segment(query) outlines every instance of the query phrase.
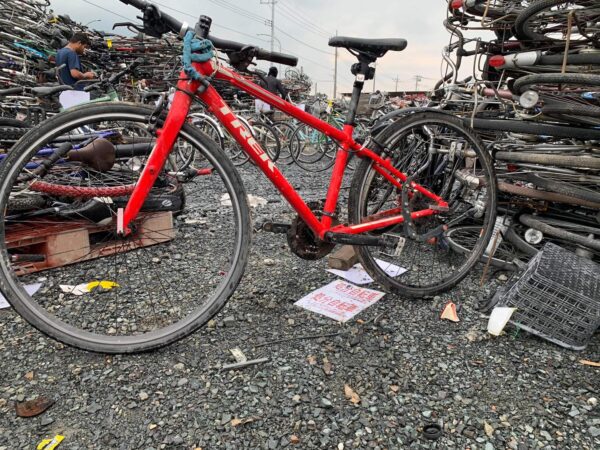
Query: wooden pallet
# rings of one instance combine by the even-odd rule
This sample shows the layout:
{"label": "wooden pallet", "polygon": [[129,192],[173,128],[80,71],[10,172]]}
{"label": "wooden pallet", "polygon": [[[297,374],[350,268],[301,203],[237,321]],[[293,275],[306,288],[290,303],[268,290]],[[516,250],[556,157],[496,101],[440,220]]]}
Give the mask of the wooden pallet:
{"label": "wooden pallet", "polygon": [[22,223],[8,226],[6,232],[6,244],[11,253],[45,255],[45,261],[41,262],[14,263],[13,267],[18,275],[37,272],[48,269],[60,267],[82,261],[89,260],[124,252],[173,240],[175,236],[172,213],[168,212],[142,213],[134,223],[137,231],[134,239],[116,239],[108,240],[110,233],[114,232],[114,224],[104,225],[98,225],[83,221],[72,220],[67,222],[56,219],[42,218],[33,226]]}

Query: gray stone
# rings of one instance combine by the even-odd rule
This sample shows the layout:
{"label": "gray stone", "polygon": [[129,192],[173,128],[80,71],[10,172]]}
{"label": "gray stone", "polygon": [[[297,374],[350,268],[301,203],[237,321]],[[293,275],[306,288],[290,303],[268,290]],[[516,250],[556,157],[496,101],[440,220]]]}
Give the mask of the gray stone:
{"label": "gray stone", "polygon": [[42,416],[40,423],[41,426],[47,426],[53,423],[54,421],[54,419],[49,416]]}

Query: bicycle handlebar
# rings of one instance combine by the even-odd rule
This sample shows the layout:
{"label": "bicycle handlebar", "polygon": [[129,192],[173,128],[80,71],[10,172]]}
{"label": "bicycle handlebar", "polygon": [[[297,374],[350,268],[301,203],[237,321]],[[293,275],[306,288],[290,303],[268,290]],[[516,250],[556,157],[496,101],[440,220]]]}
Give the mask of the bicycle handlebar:
{"label": "bicycle handlebar", "polygon": [[120,80],[124,76],[135,71],[136,68],[144,62],[143,58],[138,58],[132,63],[124,69],[116,74],[111,75],[108,79],[104,79],[87,86],[83,90],[86,92],[88,92],[102,88],[105,86],[109,86],[114,84]]}
{"label": "bicycle handlebar", "polygon": [[[277,52],[272,52],[256,47],[233,41],[222,39],[210,35],[206,38],[211,41],[216,49],[227,51],[240,51],[245,48],[252,47],[256,49],[256,58],[260,60],[264,60],[291,66],[296,66],[298,62],[297,57]],[[122,3],[130,5],[144,12],[149,8],[153,8],[157,14],[159,19],[170,31],[183,37],[190,28],[187,24],[181,22],[175,18],[161,11],[156,5],[144,0],[120,0]]]}

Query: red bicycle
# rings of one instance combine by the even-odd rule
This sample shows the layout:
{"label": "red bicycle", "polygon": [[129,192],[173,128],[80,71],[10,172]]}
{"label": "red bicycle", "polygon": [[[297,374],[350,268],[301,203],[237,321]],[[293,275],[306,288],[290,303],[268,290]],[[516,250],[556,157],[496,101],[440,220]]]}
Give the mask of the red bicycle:
{"label": "red bicycle", "polygon": [[[17,312],[39,330],[64,343],[93,351],[120,353],[155,349],[189,335],[216,314],[236,290],[247,264],[252,227],[245,189],[239,174],[222,149],[186,120],[193,101],[200,101],[223,125],[298,214],[289,224],[266,223],[262,230],[285,233],[292,252],[310,261],[324,257],[338,244],[353,244],[365,269],[383,287],[403,295],[423,298],[450,288],[463,279],[487,248],[495,221],[496,183],[491,160],[475,135],[456,118],[440,111],[421,110],[376,132],[362,145],[352,139],[357,105],[365,81],[374,78],[374,62],[389,51],[403,51],[407,42],[401,39],[364,39],[336,36],[328,44],[348,49],[359,61],[351,67],[355,79],[349,111],[343,130],[337,129],[263,89],[237,72],[246,71],[255,58],[295,66],[297,58],[210,36],[211,19],[201,16],[191,45],[188,27],[144,0],[120,0],[143,11],[143,31],[156,37],[170,31],[187,37],[186,46],[202,50],[205,62],[194,62],[181,73],[170,109],[122,103],[84,105],[60,114],[25,135],[4,161],[0,175],[0,210],[4,212],[0,288]],[[323,133],[339,146],[330,181],[323,198],[305,202],[214,88],[213,80],[223,80]],[[354,173],[345,218],[339,201],[344,172],[351,153],[361,161]],[[455,252],[448,246],[447,233],[459,225],[473,228],[467,252]],[[175,150],[195,153],[194,166],[179,172],[169,158]],[[110,164],[94,163],[95,145],[107,155],[111,145],[129,150],[110,155]],[[40,253],[43,247],[45,262],[25,263],[14,255]],[[210,44],[228,55],[232,70],[210,55]],[[173,201],[174,192],[185,193],[185,205]],[[95,215],[84,208],[94,199]],[[34,283],[42,283],[37,293],[32,293]],[[64,209],[86,212],[65,215]],[[76,156],[84,144],[86,157]],[[42,281],[36,271],[44,269]]]}

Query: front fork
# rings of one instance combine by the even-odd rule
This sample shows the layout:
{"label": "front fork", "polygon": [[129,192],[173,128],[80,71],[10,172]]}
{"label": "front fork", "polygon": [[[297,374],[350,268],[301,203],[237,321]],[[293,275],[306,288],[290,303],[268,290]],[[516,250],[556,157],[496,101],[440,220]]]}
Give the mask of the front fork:
{"label": "front fork", "polygon": [[[117,233],[122,236],[126,236],[131,233],[130,224],[137,216],[165,164],[181,130],[185,122],[194,96],[201,85],[201,81],[190,81],[182,79],[178,84],[169,112],[162,128],[155,130],[158,137],[145,166],[142,171],[130,198],[124,210],[119,210],[117,216]],[[182,78],[186,78],[186,74],[182,74]]]}

